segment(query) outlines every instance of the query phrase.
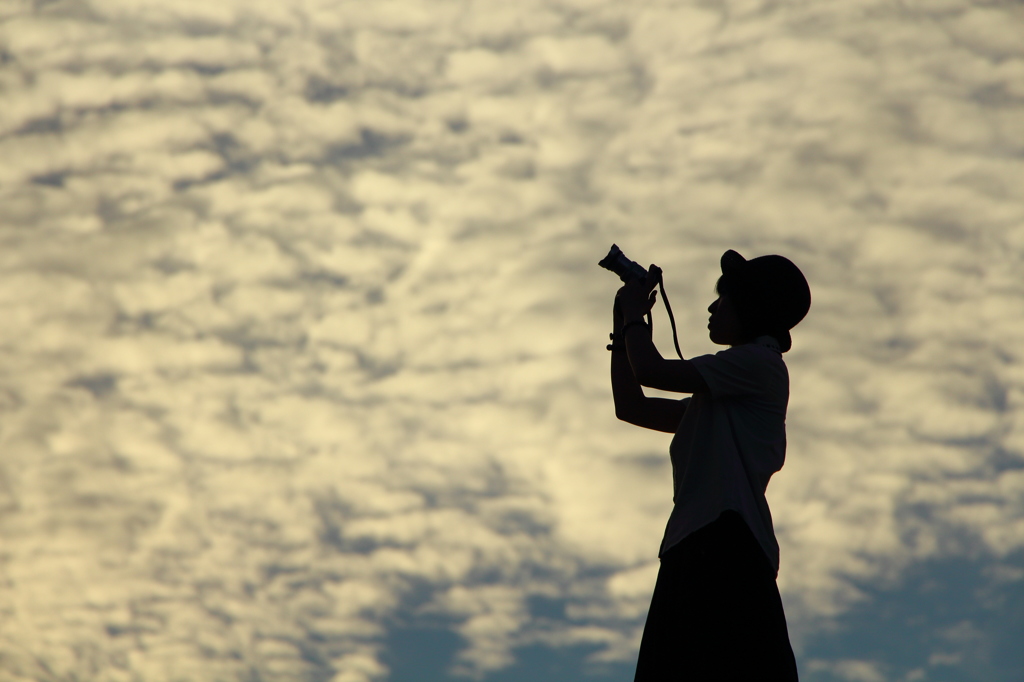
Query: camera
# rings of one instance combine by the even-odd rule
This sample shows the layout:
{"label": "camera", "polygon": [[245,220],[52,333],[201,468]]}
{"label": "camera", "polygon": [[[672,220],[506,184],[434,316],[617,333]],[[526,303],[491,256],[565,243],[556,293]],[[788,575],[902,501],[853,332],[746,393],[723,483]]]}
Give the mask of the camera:
{"label": "camera", "polygon": [[606,257],[599,262],[598,265],[613,272],[619,276],[621,280],[625,283],[635,279],[642,280],[646,279],[648,273],[646,269],[637,263],[627,258],[617,245],[613,244],[610,249]]}

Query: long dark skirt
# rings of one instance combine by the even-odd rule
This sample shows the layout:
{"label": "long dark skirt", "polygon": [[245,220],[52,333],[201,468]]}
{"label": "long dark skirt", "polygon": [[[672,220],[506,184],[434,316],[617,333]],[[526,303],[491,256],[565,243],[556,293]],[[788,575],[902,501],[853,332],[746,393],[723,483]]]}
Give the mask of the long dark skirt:
{"label": "long dark skirt", "polygon": [[693,533],[662,556],[660,568],[643,635],[634,682],[719,681],[766,682],[796,682],[798,676],[781,600],[772,568],[759,544],[740,515],[728,510],[715,521]]}

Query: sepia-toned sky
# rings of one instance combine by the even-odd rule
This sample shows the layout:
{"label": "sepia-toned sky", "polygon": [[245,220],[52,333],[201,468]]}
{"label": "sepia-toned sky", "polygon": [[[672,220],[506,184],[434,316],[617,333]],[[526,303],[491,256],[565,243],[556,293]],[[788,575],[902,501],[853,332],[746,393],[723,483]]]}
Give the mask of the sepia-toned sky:
{"label": "sepia-toned sky", "polygon": [[[595,265],[614,241],[639,263],[662,266],[685,356],[716,352],[705,331],[721,252],[786,255],[804,270],[815,297],[810,314],[793,333],[788,461],[767,490],[782,551],[779,582],[803,679],[813,682],[1019,681],[1024,678],[1024,259],[1024,5],[1012,0],[676,1],[652,0],[4,0],[0,19],[0,680],[235,681],[631,680],[671,496],[667,436],[614,420],[605,347],[617,278]],[[659,302],[654,335],[664,355],[674,356],[668,320]]]}

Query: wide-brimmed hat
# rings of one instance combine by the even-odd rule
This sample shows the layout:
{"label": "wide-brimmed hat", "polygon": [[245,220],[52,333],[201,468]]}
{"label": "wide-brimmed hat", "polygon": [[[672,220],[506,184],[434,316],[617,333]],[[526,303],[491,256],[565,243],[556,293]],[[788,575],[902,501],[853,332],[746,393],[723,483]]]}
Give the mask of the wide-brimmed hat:
{"label": "wide-brimmed hat", "polygon": [[742,323],[751,331],[776,336],[783,353],[792,347],[792,339],[789,331],[803,319],[809,310],[811,302],[810,288],[803,274],[795,264],[785,257],[777,255],[766,255],[747,260],[734,250],[727,250],[721,258],[721,269],[727,284],[727,292],[735,303]]}

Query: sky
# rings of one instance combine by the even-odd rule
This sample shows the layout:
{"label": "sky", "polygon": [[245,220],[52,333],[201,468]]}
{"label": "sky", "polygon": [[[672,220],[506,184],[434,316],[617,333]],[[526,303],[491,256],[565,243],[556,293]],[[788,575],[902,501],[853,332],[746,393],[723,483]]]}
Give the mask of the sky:
{"label": "sky", "polygon": [[[1024,248],[1024,5],[1013,1],[499,0],[5,0],[0,5],[0,676],[3,680],[414,682],[631,680],[672,495],[667,436],[614,419],[606,347],[617,278],[596,266],[614,241],[634,260],[662,267],[685,357],[714,353],[705,324],[722,252],[786,255],[804,271],[814,294],[810,314],[793,332],[787,462],[767,489],[781,551],[779,582],[802,679],[812,682],[1021,682],[1024,674]],[[653,334],[664,355],[673,356],[671,328],[659,303]]]}

